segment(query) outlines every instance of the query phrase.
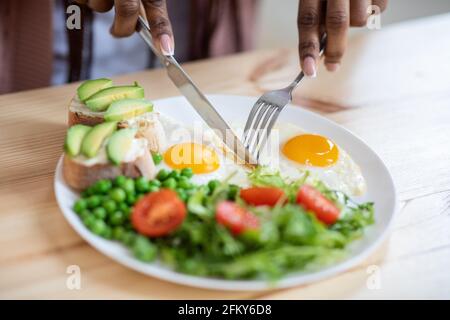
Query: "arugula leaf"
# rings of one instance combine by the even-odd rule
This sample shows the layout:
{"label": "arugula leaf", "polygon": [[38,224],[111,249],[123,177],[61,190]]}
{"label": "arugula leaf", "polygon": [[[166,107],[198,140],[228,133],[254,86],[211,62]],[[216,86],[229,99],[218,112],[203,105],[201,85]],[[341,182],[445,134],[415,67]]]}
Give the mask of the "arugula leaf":
{"label": "arugula leaf", "polygon": [[258,166],[252,171],[247,175],[252,185],[257,186],[264,187],[262,186],[271,187],[285,188],[287,184],[278,171],[274,172],[269,167],[263,166]]}
{"label": "arugula leaf", "polygon": [[207,195],[207,191],[203,188],[199,188],[188,200],[187,203],[187,208],[189,213],[194,214],[200,217],[202,217],[211,216],[212,214],[211,210],[204,205],[205,200]]}
{"label": "arugula leaf", "polygon": [[374,223],[374,204],[370,202],[365,204],[356,205],[354,204],[351,206],[346,207],[342,213],[343,216],[333,225],[332,225],[330,229],[338,232],[348,238],[348,242],[362,236],[364,228]]}
{"label": "arugula leaf", "polygon": [[[157,246],[160,258],[167,265],[178,271],[199,276],[210,276],[231,279],[260,278],[275,280],[290,272],[315,269],[344,258],[346,253],[345,246],[362,235],[366,227],[374,223],[374,212],[373,203],[357,204],[343,193],[329,189],[320,181],[307,180],[326,197],[341,207],[341,216],[335,224],[328,226],[319,221],[312,213],[295,203],[295,197],[298,190],[306,181],[309,173],[307,172],[299,179],[293,181],[266,167],[258,167],[248,175],[251,183],[256,186],[266,186],[282,188],[290,199],[290,203],[277,205],[273,208],[247,206],[239,196],[239,188],[224,181],[211,190],[206,186],[199,186],[187,201],[188,215],[182,225],[169,236],[152,241]],[[232,199],[252,212],[259,217],[262,226],[257,230],[247,231],[238,236],[231,234],[228,229],[217,223],[215,217],[215,209],[218,202],[230,199],[230,193]]]}
{"label": "arugula leaf", "polygon": [[275,171],[267,166],[259,166],[247,175],[252,185],[262,187],[276,187],[284,190],[289,200],[292,202],[294,201],[298,190],[300,186],[304,184],[309,175],[309,171],[305,171],[303,175],[299,179],[292,181],[286,178],[282,177],[279,171]]}

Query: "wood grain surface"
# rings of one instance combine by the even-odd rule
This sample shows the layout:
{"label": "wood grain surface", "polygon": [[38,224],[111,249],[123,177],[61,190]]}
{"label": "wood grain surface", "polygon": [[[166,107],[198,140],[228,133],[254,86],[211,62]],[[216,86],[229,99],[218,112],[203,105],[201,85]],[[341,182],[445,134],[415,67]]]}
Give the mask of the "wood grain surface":
{"label": "wood grain surface", "polygon": [[[335,277],[306,286],[259,293],[203,290],[172,284],[139,274],[112,261],[86,244],[70,227],[58,209],[53,192],[53,176],[56,163],[61,153],[66,125],[67,106],[77,84],[0,96],[0,298],[97,298],[180,299],[213,298],[234,299],[244,298],[283,299],[333,298],[450,298],[450,164],[450,58],[450,14],[358,34],[350,39],[349,52],[340,73],[328,75],[322,67],[316,80],[307,79],[295,93],[294,103],[321,113],[356,133],[372,147],[386,163],[394,178],[401,202],[401,207],[390,238],[379,251],[362,264]],[[186,64],[186,69],[205,92],[244,95],[260,95],[263,91],[287,84],[298,71],[297,53],[293,48],[251,52],[233,56]],[[147,97],[153,99],[179,95],[162,70],[153,70],[114,78],[117,83],[128,83],[137,79],[145,88]],[[66,286],[68,265],[79,265],[82,273],[82,290],[69,290]],[[380,285],[375,288],[369,284],[373,269],[380,273]]]}

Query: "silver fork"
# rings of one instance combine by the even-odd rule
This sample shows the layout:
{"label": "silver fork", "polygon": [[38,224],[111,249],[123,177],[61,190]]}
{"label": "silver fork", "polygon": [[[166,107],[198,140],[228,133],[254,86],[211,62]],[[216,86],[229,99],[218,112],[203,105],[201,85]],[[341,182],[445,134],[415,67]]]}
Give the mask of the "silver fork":
{"label": "silver fork", "polygon": [[[243,142],[245,147],[256,157],[257,161],[259,160],[260,152],[265,145],[272,129],[280,113],[285,106],[291,102],[292,98],[292,92],[303,78],[304,74],[302,70],[300,73],[290,85],[285,88],[268,92],[262,95],[253,106],[248,118],[244,129]],[[322,56],[325,47],[326,39],[326,34],[324,34],[320,43],[320,56]]]}

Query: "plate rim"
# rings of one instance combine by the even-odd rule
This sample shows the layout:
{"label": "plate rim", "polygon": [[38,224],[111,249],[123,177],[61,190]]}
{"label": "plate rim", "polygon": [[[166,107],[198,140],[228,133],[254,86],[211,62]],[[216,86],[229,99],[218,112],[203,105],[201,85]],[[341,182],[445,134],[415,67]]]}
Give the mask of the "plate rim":
{"label": "plate rim", "polygon": [[[289,108],[301,108],[301,111],[337,127],[363,144],[371,151],[386,173],[394,192],[393,197],[394,204],[392,212],[386,225],[377,238],[372,242],[361,252],[349,258],[313,272],[302,274],[301,272],[291,273],[289,277],[283,277],[274,283],[267,280],[256,279],[250,280],[230,280],[189,275],[178,272],[152,264],[142,262],[132,257],[121,254],[115,254],[101,247],[103,241],[111,241],[99,237],[91,233],[81,222],[75,212],[70,209],[66,212],[57,183],[65,181],[62,175],[62,166],[63,154],[59,159],[56,165],[53,184],[55,197],[61,212],[73,229],[90,245],[104,255],[118,263],[140,273],[175,284],[212,290],[233,291],[265,291],[277,289],[283,289],[303,285],[330,278],[360,264],[371,255],[382,245],[391,232],[394,219],[399,210],[398,195],[394,181],[388,168],[381,158],[365,141],[345,127],[319,114],[296,105],[289,104]],[[210,94],[206,96],[211,99],[231,98],[235,97],[239,98],[256,99],[257,97],[243,95],[219,94]],[[184,99],[183,95],[154,100],[155,105],[164,101],[179,99]],[[79,219],[77,224],[74,220]]]}

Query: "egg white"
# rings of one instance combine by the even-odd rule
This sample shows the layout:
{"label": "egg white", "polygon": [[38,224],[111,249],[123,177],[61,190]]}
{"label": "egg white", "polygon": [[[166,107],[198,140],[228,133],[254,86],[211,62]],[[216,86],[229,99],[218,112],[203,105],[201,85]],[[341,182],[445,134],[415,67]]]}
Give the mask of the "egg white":
{"label": "egg white", "polygon": [[[193,175],[191,179],[195,184],[205,184],[212,180],[216,179],[222,181],[226,179],[231,183],[243,186],[249,185],[247,177],[247,169],[240,165],[234,163],[224,155],[220,141],[211,129],[203,125],[197,124],[194,127],[190,126],[186,126],[179,122],[161,113],[160,120],[165,132],[167,142],[164,150],[160,150],[161,155],[165,153],[167,149],[174,145],[188,142],[202,144],[211,148],[214,150],[219,158],[219,168],[213,172],[200,174],[198,173]],[[172,168],[166,164],[163,160],[157,167],[158,170],[163,169],[172,170]]]}
{"label": "egg white", "polygon": [[[278,123],[274,128],[266,147],[261,152],[259,163],[281,172],[282,175],[292,180],[301,178],[307,170],[310,173],[308,179],[311,183],[315,179],[321,180],[329,188],[340,191],[352,196],[362,195],[366,189],[366,183],[359,167],[342,147],[338,145],[339,153],[338,160],[332,165],[325,167],[319,167],[303,165],[293,161],[284,156],[281,149],[286,141],[300,134],[310,133],[300,127],[290,123]],[[189,127],[165,115],[161,115],[161,121],[167,137],[167,147],[161,153],[174,144],[186,142],[193,142],[203,144],[213,148],[219,157],[220,165],[216,171],[204,174],[196,174],[192,177],[192,181],[198,184],[204,184],[213,179],[223,180],[227,178],[231,182],[245,188],[250,185],[247,175],[249,169],[236,163],[224,155],[221,141],[212,130],[204,126]],[[232,128],[237,135],[241,137],[243,130],[243,124],[233,123]],[[171,169],[164,161],[157,167]]]}
{"label": "egg white", "polygon": [[[271,143],[277,147],[272,146],[272,152],[265,151],[264,155],[266,158],[262,160],[266,162],[271,166],[279,169],[282,174],[293,179],[302,177],[306,170],[310,172],[310,179],[319,179],[327,186],[332,189],[344,192],[349,195],[355,196],[362,195],[366,190],[366,183],[359,167],[345,150],[341,146],[337,146],[339,151],[339,155],[337,160],[334,164],[324,167],[319,167],[307,165],[303,165],[289,159],[281,151],[283,145],[290,139],[298,135],[309,133],[297,126],[290,123],[279,123],[272,131],[273,136]],[[278,153],[278,157],[274,157],[274,152]],[[266,157],[270,154],[270,158]]]}

